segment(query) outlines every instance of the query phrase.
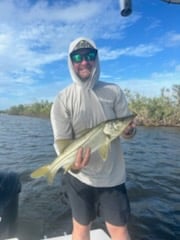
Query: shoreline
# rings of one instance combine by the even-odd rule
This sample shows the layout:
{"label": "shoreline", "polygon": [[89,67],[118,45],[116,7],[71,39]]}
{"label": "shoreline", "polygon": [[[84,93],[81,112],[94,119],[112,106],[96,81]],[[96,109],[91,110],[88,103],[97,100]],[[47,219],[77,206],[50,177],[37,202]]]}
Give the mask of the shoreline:
{"label": "shoreline", "polygon": [[[155,122],[147,119],[138,118],[138,116],[136,117],[137,121],[137,126],[150,127],[180,127],[180,121],[177,123],[169,122],[167,123],[163,121],[165,120],[161,120],[158,122],[159,121]],[[30,115],[26,114],[18,114],[2,113],[1,111],[0,115],[18,116],[29,117],[45,119],[49,119],[50,120],[49,116],[45,115],[38,115],[28,114]]]}

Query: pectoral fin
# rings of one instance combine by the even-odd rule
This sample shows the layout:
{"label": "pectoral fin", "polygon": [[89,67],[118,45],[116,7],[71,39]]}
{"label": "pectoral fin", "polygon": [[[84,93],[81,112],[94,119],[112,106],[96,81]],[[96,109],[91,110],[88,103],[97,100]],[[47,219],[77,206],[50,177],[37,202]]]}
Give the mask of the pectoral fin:
{"label": "pectoral fin", "polygon": [[110,143],[106,144],[100,147],[98,151],[103,161],[104,160],[105,161],[106,159],[107,161],[109,149],[110,148],[110,144],[108,144]]}

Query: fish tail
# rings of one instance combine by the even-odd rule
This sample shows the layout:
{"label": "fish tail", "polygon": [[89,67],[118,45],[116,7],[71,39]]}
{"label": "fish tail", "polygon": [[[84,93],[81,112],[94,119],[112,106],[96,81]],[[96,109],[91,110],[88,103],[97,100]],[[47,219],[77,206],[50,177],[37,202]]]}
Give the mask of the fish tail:
{"label": "fish tail", "polygon": [[50,165],[46,165],[44,166],[39,168],[33,172],[32,172],[30,176],[32,177],[30,178],[35,178],[46,177],[49,184],[52,184],[56,173],[51,172],[50,169]]}
{"label": "fish tail", "polygon": [[39,168],[33,172],[31,173],[31,177],[34,178],[39,178],[47,175],[47,174],[49,170],[49,165],[45,165],[45,166]]}
{"label": "fish tail", "polygon": [[47,180],[49,185],[51,185],[53,183],[55,175],[56,175],[56,173],[48,172],[47,175]]}

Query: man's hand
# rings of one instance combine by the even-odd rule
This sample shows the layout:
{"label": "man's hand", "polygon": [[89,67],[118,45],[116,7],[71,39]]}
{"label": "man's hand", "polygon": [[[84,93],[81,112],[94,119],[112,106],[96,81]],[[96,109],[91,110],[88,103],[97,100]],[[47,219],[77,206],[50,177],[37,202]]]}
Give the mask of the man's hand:
{"label": "man's hand", "polygon": [[84,148],[79,148],[77,152],[75,161],[71,169],[71,170],[73,173],[77,173],[89,163],[91,150],[90,148],[82,149]]}

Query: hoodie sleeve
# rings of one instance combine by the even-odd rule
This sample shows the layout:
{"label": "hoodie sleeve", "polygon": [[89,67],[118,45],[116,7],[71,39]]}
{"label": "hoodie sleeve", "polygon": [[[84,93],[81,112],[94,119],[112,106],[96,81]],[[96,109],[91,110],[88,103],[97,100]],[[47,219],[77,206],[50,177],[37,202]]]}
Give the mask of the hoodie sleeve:
{"label": "hoodie sleeve", "polygon": [[128,103],[124,93],[119,87],[118,85],[117,87],[117,92],[114,104],[114,110],[117,118],[118,117],[123,117],[128,115],[132,113],[131,112],[129,108],[128,107]]}
{"label": "hoodie sleeve", "polygon": [[71,119],[67,108],[65,104],[62,100],[60,94],[55,100],[52,106],[50,116],[51,122],[54,138],[54,145],[57,155],[60,152],[58,147],[56,143],[59,140],[69,140],[73,138],[73,130],[71,122]]}

